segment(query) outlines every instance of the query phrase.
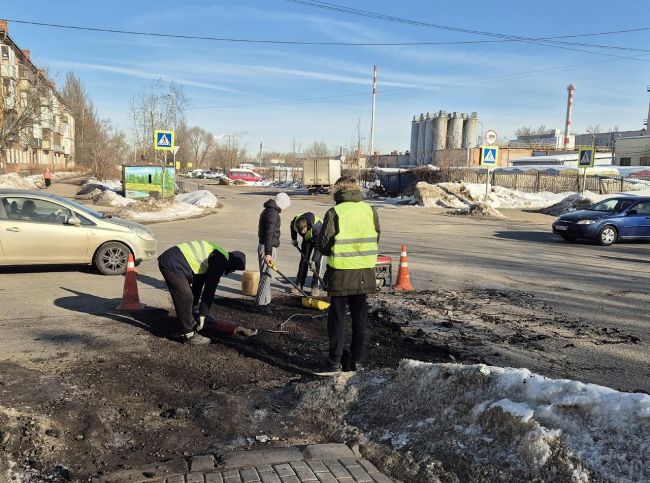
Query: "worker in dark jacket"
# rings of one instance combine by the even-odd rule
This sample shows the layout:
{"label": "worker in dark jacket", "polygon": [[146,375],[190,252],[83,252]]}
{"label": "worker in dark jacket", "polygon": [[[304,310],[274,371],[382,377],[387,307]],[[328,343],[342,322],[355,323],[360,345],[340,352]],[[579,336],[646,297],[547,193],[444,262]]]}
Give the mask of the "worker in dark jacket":
{"label": "worker in dark jacket", "polygon": [[[326,371],[359,370],[365,353],[365,331],[368,317],[367,308],[367,294],[373,294],[376,288],[375,269],[380,231],[378,216],[375,209],[363,201],[363,196],[359,186],[352,177],[341,177],[334,186],[334,198],[336,205],[326,213],[317,243],[322,254],[328,257],[324,282],[327,288],[331,303],[328,314],[329,353]],[[346,307],[349,307],[352,321],[352,337],[349,354],[349,361],[345,361],[345,367],[340,366],[345,344],[345,319]]]}
{"label": "worker in dark jacket", "polygon": [[[161,254],[158,259],[160,269],[168,288],[175,308],[181,335],[184,342],[194,345],[210,344],[210,339],[197,334],[203,327],[206,318],[210,313],[216,289],[222,275],[227,275],[236,270],[245,270],[245,254],[238,251],[229,252],[215,243],[207,241],[192,241],[179,244],[170,248]],[[193,306],[199,304],[199,315],[197,320],[193,314]]]}
{"label": "worker in dark jacket", "polygon": [[289,207],[291,203],[289,196],[285,193],[279,193],[272,199],[267,200],[264,204],[264,209],[260,216],[258,228],[258,254],[260,270],[260,279],[256,299],[256,304],[260,312],[269,313],[270,309],[269,305],[271,301],[271,283],[272,277],[269,265],[276,257],[278,248],[280,244],[280,228],[281,224],[280,213]]}
{"label": "worker in dark jacket", "polygon": [[[311,212],[295,216],[290,226],[292,243],[293,246],[299,248],[301,255],[296,282],[298,286],[302,289],[305,284],[308,270],[311,269],[313,273],[311,284],[311,295],[315,297],[322,296],[318,280],[321,273],[321,269],[322,255],[314,243],[319,236],[322,225],[322,221]],[[297,289],[293,288],[291,294],[296,296],[300,293]],[[300,247],[297,239],[299,234],[302,238]]]}

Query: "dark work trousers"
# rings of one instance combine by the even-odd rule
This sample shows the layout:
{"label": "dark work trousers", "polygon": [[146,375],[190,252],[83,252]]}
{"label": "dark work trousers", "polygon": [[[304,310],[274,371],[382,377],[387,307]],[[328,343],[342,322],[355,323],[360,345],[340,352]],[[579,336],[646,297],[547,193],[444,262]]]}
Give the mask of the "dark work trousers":
{"label": "dark work trousers", "polygon": [[181,334],[186,334],[194,331],[195,325],[195,321],[192,312],[192,307],[198,303],[204,283],[204,277],[199,276],[189,277],[184,274],[169,271],[163,268],[159,268],[166,283],[174,305]]}
{"label": "dark work trousers", "polygon": [[[306,280],[309,269],[309,262],[313,254],[313,260],[316,266],[317,271],[319,278],[321,275],[322,255],[314,246],[313,240],[307,241],[303,238],[300,248],[303,255],[300,260],[298,272],[296,279],[297,283],[301,287],[305,285]],[[318,279],[312,275],[311,288],[318,287]]]}
{"label": "dark work trousers", "polygon": [[352,320],[352,338],[350,348],[350,353],[353,361],[361,363],[365,354],[365,331],[368,317],[367,304],[367,294],[360,295],[340,296],[334,296],[330,298],[330,305],[328,313],[329,359],[335,363],[340,363],[345,344],[345,320],[346,306],[349,306]]}

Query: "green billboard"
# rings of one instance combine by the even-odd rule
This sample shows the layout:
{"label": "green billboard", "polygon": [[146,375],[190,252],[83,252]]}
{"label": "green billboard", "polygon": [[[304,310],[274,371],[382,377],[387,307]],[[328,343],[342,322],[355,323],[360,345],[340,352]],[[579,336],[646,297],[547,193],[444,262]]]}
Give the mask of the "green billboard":
{"label": "green billboard", "polygon": [[153,196],[168,198],[174,196],[175,178],[175,167],[149,166],[123,166],[122,180],[125,193],[125,197],[135,199],[147,198]]}

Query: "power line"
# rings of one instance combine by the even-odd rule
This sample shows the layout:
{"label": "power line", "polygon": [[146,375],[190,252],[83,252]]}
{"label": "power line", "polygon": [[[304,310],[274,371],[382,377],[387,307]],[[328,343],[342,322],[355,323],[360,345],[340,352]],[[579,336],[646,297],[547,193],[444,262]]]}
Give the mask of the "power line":
{"label": "power line", "polygon": [[[516,42],[523,41],[519,38],[502,38],[495,40],[446,41],[442,42],[427,41],[405,42],[343,42],[321,41],[283,40],[203,36],[154,32],[136,31],[74,25],[59,24],[13,19],[6,19],[7,21],[20,24],[43,27],[117,34],[189,40],[198,40],[219,42],[261,44],[290,45],[321,46],[411,46],[456,45],[488,44],[493,43]],[[650,30],[650,27],[606,32],[597,32],[578,35],[532,38],[526,41],[537,41],[606,49],[643,52],[650,52],[650,49],[646,49],[627,47],[610,46],[594,44],[567,42],[560,42],[553,39],[587,36],[606,35],[617,33],[626,33],[646,30]]]}
{"label": "power line", "polygon": [[[603,53],[584,50],[568,47],[571,43],[567,42],[540,40],[535,38],[461,28],[403,18],[371,11],[354,8],[323,1],[315,0],[284,0],[291,3],[352,15],[392,22],[456,32],[493,37],[508,41],[515,41],[544,46],[554,48],[619,58],[649,62],[646,60],[633,57],[627,57]],[[627,29],[633,31],[650,30],[650,26],[637,29]],[[568,38],[573,36],[562,36],[562,38]],[[596,47],[588,44],[591,47]]]}

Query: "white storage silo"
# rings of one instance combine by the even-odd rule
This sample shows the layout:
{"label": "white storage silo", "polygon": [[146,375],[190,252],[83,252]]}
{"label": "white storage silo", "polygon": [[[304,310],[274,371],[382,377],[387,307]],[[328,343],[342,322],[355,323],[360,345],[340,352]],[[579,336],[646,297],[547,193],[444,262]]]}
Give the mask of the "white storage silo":
{"label": "white storage silo", "polygon": [[442,150],[446,148],[447,129],[448,120],[446,112],[441,110],[433,119],[433,143],[432,150],[435,151]]}
{"label": "white storage silo", "polygon": [[410,155],[410,164],[415,165],[417,162],[418,135],[419,126],[416,115],[413,116],[411,130]]}
{"label": "white storage silo", "polygon": [[427,113],[425,120],[425,147],[424,151],[425,153],[423,163],[426,164],[432,164],[432,156],[433,134],[433,121],[431,113]]}
{"label": "white storage silo", "polygon": [[463,136],[463,119],[460,113],[454,112],[450,117],[448,124],[447,135],[447,149],[457,149],[461,148],[462,144]]}

